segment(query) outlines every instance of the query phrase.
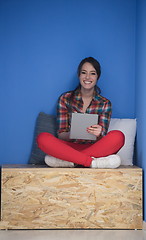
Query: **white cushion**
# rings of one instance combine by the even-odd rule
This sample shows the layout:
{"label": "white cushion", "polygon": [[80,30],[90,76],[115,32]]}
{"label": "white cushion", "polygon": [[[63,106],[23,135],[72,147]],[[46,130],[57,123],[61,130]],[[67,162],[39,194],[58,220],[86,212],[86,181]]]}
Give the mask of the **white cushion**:
{"label": "white cushion", "polygon": [[112,130],[119,130],[123,132],[125,136],[125,143],[124,145],[117,154],[120,156],[122,162],[121,165],[133,165],[133,159],[134,149],[134,145],[136,133],[136,119],[123,119],[111,118],[111,119],[108,132]]}

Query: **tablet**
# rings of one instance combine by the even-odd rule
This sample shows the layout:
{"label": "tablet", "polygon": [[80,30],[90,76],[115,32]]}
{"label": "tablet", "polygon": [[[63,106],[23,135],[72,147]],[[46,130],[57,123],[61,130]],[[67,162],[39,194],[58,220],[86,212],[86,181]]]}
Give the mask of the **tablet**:
{"label": "tablet", "polygon": [[96,114],[78,113],[72,113],[71,126],[70,135],[70,139],[79,139],[92,140],[96,140],[96,136],[87,132],[87,128],[93,125],[98,124],[98,115]]}

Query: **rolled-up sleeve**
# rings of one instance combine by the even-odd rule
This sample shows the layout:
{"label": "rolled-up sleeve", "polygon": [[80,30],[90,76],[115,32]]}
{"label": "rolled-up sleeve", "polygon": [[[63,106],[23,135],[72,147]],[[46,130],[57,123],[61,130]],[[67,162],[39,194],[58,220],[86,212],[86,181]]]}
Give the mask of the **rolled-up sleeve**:
{"label": "rolled-up sleeve", "polygon": [[69,114],[67,106],[67,102],[65,96],[63,95],[59,98],[57,106],[57,118],[58,130],[57,132],[59,133],[64,132],[68,132],[70,129],[69,118]]}
{"label": "rolled-up sleeve", "polygon": [[102,112],[99,117],[99,125],[102,126],[102,136],[105,136],[107,133],[111,117],[112,111],[112,105],[110,101],[108,99],[104,105],[104,107]]}

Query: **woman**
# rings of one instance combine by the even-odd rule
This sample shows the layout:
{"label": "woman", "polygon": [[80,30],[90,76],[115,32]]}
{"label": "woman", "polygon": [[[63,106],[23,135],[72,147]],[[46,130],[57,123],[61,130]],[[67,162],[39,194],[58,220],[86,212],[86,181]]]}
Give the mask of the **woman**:
{"label": "woman", "polygon": [[[116,154],[124,144],[124,134],[117,130],[112,131],[107,133],[112,111],[111,102],[105,98],[100,95],[100,89],[96,85],[101,73],[100,65],[98,61],[92,57],[88,57],[81,61],[78,67],[78,75],[80,83],[78,87],[73,91],[67,92],[61,95],[58,102],[57,110],[58,132],[58,139],[49,133],[42,133],[38,136],[37,141],[39,148],[47,154],[45,158],[46,164],[52,167],[73,167],[77,164],[87,167],[96,168],[116,168],[120,166],[121,162],[120,157]],[[88,133],[92,134],[96,136],[96,141],[84,140],[71,140],[69,136],[70,136],[70,131],[71,113],[73,112],[86,113],[90,114],[90,113],[99,115],[99,120],[98,124],[91,126],[87,128]]]}

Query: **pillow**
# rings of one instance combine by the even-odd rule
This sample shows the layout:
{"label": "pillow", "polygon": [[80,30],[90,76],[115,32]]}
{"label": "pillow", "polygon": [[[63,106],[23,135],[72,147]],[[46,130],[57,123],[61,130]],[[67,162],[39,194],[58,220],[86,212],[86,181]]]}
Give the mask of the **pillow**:
{"label": "pillow", "polygon": [[122,162],[121,165],[133,165],[133,159],[134,147],[136,132],[136,119],[124,119],[112,118],[110,122],[110,123],[109,127],[108,132],[112,130],[119,130],[123,132],[125,136],[125,143],[124,145],[117,154],[120,156]]}
{"label": "pillow", "polygon": [[36,141],[36,137],[42,132],[47,132],[53,134],[55,136],[56,136],[57,130],[56,117],[53,115],[48,114],[41,112],[40,112],[37,118],[36,123],[35,131],[34,135],[34,139],[32,149],[31,155],[28,163],[31,164],[41,165],[45,165],[44,158],[46,154],[38,148]]}

